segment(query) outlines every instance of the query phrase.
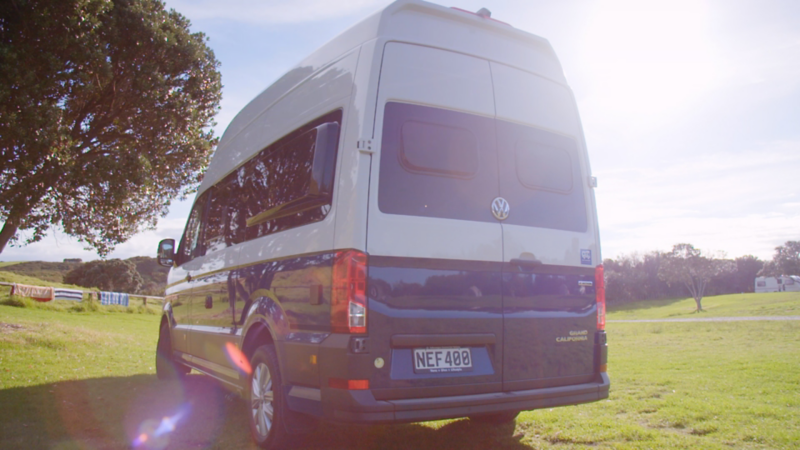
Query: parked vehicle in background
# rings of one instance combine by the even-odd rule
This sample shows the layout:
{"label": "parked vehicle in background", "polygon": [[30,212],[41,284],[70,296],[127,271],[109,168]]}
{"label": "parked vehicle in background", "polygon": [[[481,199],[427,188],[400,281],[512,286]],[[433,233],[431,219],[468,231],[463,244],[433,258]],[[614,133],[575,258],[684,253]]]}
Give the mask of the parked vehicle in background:
{"label": "parked vehicle in background", "polygon": [[800,291],[800,276],[793,276],[767,277],[755,277],[755,292],[758,293],[774,292],[795,291]]}
{"label": "parked vehicle in background", "polygon": [[158,259],[171,267],[158,350],[159,376],[198,370],[243,393],[251,408],[251,433],[260,446],[274,447],[308,418],[361,423],[399,423],[461,417],[496,423],[514,420],[519,411],[597,401],[608,397],[604,284],[591,171],[575,101],[549,42],[490,18],[486,10],[476,14],[415,0],[400,0],[347,31],[312,54],[247,105],[226,129],[203,181],[176,252],[174,240],[161,241]]}

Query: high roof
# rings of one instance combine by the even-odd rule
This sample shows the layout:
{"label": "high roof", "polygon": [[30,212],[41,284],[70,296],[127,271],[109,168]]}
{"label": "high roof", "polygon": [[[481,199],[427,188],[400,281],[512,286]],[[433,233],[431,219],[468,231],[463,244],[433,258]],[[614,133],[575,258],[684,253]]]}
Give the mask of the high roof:
{"label": "high roof", "polygon": [[[514,28],[510,25],[461,10],[441,6],[419,0],[399,0],[351,27],[315,51],[258,95],[235,116],[222,136],[216,154],[226,153],[226,146],[249,124],[287,93],[343,54],[371,40],[381,39],[414,43],[441,48],[478,57],[512,66],[534,73],[562,84],[566,83],[561,67],[548,41],[542,38]],[[199,191],[203,191],[209,186],[204,182]]]}

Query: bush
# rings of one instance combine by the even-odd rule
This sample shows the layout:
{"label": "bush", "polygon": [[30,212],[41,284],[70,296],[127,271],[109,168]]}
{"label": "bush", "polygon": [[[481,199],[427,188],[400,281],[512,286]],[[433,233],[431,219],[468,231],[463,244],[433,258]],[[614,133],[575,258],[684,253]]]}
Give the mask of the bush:
{"label": "bush", "polygon": [[128,260],[113,259],[107,261],[101,260],[97,260],[86,263],[68,272],[64,277],[64,282],[68,284],[73,284],[86,287],[96,287],[105,291],[114,291],[132,293],[137,293],[143,284],[143,280],[134,263]]}

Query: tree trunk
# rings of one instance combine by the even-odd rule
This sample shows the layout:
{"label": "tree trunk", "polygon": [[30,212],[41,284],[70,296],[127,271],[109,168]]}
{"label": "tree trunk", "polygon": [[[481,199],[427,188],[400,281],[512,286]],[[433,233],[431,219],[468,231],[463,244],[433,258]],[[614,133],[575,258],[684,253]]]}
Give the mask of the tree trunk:
{"label": "tree trunk", "polygon": [[19,225],[19,219],[9,217],[4,224],[3,228],[0,231],[0,255],[5,248],[7,244],[15,235],[18,229]]}
{"label": "tree trunk", "polygon": [[[7,244],[15,235],[21,223],[23,218],[31,212],[32,207],[27,207],[19,208],[13,206],[3,226],[2,230],[0,230],[0,255],[3,252]],[[35,203],[39,198],[32,200],[29,204]]]}
{"label": "tree trunk", "polygon": [[701,304],[702,298],[703,297],[695,297],[695,299],[697,307],[696,312],[700,312],[703,311]]}

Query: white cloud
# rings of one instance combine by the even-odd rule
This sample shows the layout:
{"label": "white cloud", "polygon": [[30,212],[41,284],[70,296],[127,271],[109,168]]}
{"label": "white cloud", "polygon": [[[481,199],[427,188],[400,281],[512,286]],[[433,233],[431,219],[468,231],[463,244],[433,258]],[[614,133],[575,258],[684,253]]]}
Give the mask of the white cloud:
{"label": "white cloud", "polygon": [[[60,261],[66,258],[80,258],[86,261],[98,259],[98,255],[92,250],[86,250],[86,245],[56,229],[51,231],[46,238],[39,242],[22,247],[13,247],[7,246],[0,255],[0,261]],[[160,219],[157,230],[150,230],[139,233],[126,242],[118,245],[108,258],[126,259],[135,256],[150,256],[155,257],[158,243],[163,238],[173,238],[177,240],[181,237],[186,220],[185,217],[168,217]],[[183,210],[185,208],[181,207],[177,209]]]}
{"label": "white cloud", "polygon": [[634,251],[665,250],[677,243],[688,242],[700,248],[725,251],[731,257],[750,254],[769,259],[775,247],[788,240],[800,240],[800,185],[796,182],[800,168],[800,141],[783,141],[763,145],[748,151],[735,153],[717,152],[673,159],[663,158],[647,167],[626,167],[598,173],[601,184],[597,194],[604,258]]}
{"label": "white cloud", "polygon": [[175,9],[193,20],[214,19],[230,20],[239,22],[263,24],[286,24],[308,22],[314,22],[339,18],[376,8],[389,2],[385,0],[349,0],[341,1],[319,0],[295,0],[291,1],[275,0],[231,0],[227,1],[211,0],[169,0],[168,7]]}

